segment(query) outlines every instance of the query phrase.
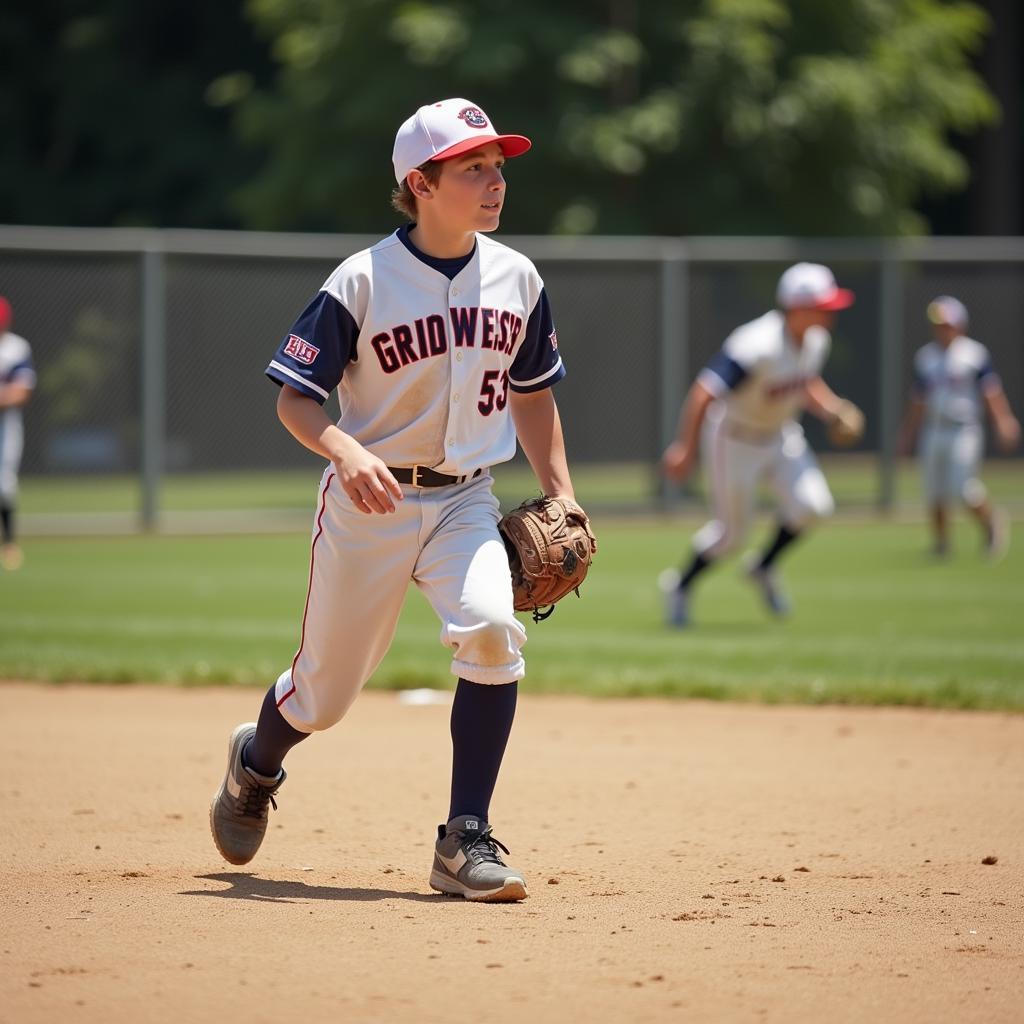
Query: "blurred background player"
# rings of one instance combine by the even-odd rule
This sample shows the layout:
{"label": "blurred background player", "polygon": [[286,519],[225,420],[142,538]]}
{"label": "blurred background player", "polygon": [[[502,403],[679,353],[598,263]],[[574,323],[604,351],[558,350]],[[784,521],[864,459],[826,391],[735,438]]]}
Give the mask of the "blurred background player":
{"label": "blurred background player", "polygon": [[18,488],[18,474],[23,446],[23,425],[22,408],[29,400],[37,382],[30,347],[25,339],[9,330],[13,317],[11,303],[0,295],[0,563],[5,569],[14,570],[21,566],[23,557],[16,540],[14,515]]}
{"label": "blurred background player", "polygon": [[1021,431],[985,346],[965,334],[969,318],[964,304],[954,297],[943,295],[933,300],[925,311],[936,339],[919,348],[914,358],[914,384],[899,444],[901,454],[910,454],[920,431],[920,454],[925,498],[929,507],[934,554],[942,558],[949,550],[948,502],[960,499],[982,527],[986,553],[996,558],[1005,552],[1009,538],[1009,521],[1003,510],[993,508],[978,474],[984,446],[982,403],[988,411],[999,447],[1010,452],[1019,444]]}
{"label": "blurred background player", "polygon": [[745,575],[759,590],[770,612],[780,616],[790,608],[776,581],[773,568],[778,557],[814,522],[833,514],[833,497],[797,419],[805,408],[826,422],[834,421],[843,402],[820,377],[832,343],[829,332],[836,313],[854,302],[852,291],[838,287],[831,270],[819,264],[799,263],[784,271],[776,291],[777,308],[736,329],[692,385],[680,415],[677,437],[664,452],[661,465],[668,479],[683,480],[696,464],[701,428],[713,517],[693,538],[693,557],[681,573],[666,569],[659,582],[665,594],[667,624],[681,628],[689,623],[689,591],[697,577],[746,538],[753,512],[759,482],[769,480],[777,498],[778,524],[774,538],[760,555],[751,555],[745,562]]}

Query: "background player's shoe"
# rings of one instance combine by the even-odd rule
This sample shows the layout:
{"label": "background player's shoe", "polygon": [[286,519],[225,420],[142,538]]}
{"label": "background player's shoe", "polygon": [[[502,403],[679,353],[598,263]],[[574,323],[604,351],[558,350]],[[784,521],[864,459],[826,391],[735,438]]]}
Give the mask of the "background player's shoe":
{"label": "background player's shoe", "polygon": [[681,575],[677,569],[668,568],[659,573],[658,584],[663,596],[665,621],[666,625],[675,628],[685,628],[690,622],[687,591],[679,587]]}
{"label": "background player's shoe", "polygon": [[504,864],[498,851],[509,852],[506,847],[494,838],[491,828],[487,823],[472,816],[461,815],[452,819],[445,825],[438,826],[438,837],[429,884],[435,891],[463,896],[466,900],[488,902],[509,902],[527,898],[527,888],[522,874]]}
{"label": "background player's shoe", "polygon": [[1008,551],[1010,538],[1010,525],[1009,516],[1003,508],[993,507],[990,514],[990,519],[986,535],[985,550],[989,560],[998,561],[1004,557]]}
{"label": "background player's shoe", "polygon": [[218,850],[230,864],[244,865],[254,857],[262,842],[267,828],[270,803],[276,808],[275,795],[287,776],[283,768],[276,777],[262,776],[244,765],[242,759],[243,748],[256,732],[256,723],[245,723],[235,728],[229,740],[228,762],[224,779],[211,804],[210,813],[211,832]]}
{"label": "background player's shoe", "polygon": [[20,548],[16,543],[11,542],[3,544],[0,548],[0,562],[5,570],[11,571],[15,571],[21,568],[24,559],[23,554]]}
{"label": "background player's shoe", "polygon": [[758,588],[767,607],[776,617],[785,617],[791,610],[791,605],[788,599],[782,591],[771,569],[761,568],[759,555],[752,553],[743,560],[744,575]]}

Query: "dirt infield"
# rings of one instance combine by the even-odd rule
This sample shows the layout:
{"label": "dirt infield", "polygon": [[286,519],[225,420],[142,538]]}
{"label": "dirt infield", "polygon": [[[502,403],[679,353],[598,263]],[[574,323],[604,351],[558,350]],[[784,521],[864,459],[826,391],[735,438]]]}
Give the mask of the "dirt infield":
{"label": "dirt infield", "polygon": [[473,905],[433,894],[426,885],[434,827],[447,808],[448,708],[403,705],[394,694],[365,693],[343,724],[295,749],[267,842],[249,871],[220,862],[207,831],[207,801],[220,780],[228,732],[259,709],[257,691],[3,685],[1,1022],[302,1021],[715,1021],[1020,1021],[1024,961],[1024,716],[986,714],[523,697],[493,812],[496,831],[527,875],[531,896],[520,905]]}

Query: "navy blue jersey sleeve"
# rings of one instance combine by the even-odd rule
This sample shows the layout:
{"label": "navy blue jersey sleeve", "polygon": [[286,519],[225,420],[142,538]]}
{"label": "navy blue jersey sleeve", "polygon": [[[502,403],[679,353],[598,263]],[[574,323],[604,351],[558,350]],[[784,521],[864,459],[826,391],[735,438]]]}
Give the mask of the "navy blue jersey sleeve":
{"label": "navy blue jersey sleeve", "polygon": [[34,387],[36,382],[36,375],[33,363],[30,355],[26,355],[24,358],[9,368],[5,376],[1,378],[6,382],[22,384],[30,387]]}
{"label": "navy blue jersey sleeve", "polygon": [[738,362],[729,356],[724,350],[720,350],[710,361],[702,372],[701,377],[704,382],[714,384],[710,389],[716,394],[734,390],[741,384],[748,374],[748,370]]}
{"label": "navy blue jersey sleeve", "polygon": [[282,341],[265,372],[277,384],[287,384],[322,405],[341,381],[346,365],[356,357],[356,343],[359,327],[347,309],[328,292],[320,291],[295,322],[286,338]]}
{"label": "navy blue jersey sleeve", "polygon": [[999,376],[996,372],[990,358],[987,354],[977,372],[977,381],[982,390],[987,390],[1001,387],[1001,380]]}
{"label": "navy blue jersey sleeve", "polygon": [[514,392],[525,393],[542,390],[562,379],[566,372],[558,350],[557,337],[546,293],[543,289],[525,328],[524,336],[509,372],[509,385]]}

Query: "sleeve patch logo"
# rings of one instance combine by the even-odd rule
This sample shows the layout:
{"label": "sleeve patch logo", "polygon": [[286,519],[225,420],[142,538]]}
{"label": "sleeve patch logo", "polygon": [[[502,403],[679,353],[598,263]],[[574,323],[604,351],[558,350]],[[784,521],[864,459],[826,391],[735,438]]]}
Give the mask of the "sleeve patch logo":
{"label": "sleeve patch logo", "polygon": [[303,339],[295,335],[289,335],[283,351],[286,355],[305,365],[311,365],[319,355],[320,349],[310,344]]}
{"label": "sleeve patch logo", "polygon": [[548,337],[551,344],[553,351],[558,349],[557,333],[554,328]]}
{"label": "sleeve patch logo", "polygon": [[464,120],[469,127],[480,129],[486,128],[488,124],[486,117],[480,109],[475,107],[466,107],[457,115],[460,119]]}

